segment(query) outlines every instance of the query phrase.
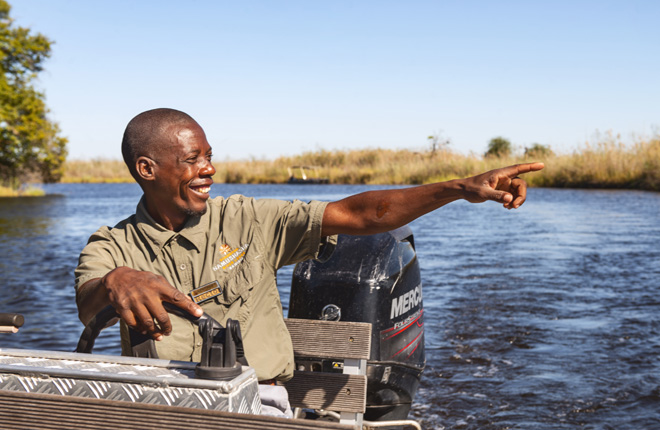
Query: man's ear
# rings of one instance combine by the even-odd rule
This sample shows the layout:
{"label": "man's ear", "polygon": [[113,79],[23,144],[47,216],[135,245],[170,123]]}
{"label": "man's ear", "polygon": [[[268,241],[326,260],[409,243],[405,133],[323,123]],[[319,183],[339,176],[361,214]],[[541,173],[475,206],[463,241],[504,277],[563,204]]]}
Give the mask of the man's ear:
{"label": "man's ear", "polygon": [[140,156],[136,161],[136,171],[139,177],[146,181],[150,181],[154,179],[155,175],[155,162],[151,159],[145,156]]}

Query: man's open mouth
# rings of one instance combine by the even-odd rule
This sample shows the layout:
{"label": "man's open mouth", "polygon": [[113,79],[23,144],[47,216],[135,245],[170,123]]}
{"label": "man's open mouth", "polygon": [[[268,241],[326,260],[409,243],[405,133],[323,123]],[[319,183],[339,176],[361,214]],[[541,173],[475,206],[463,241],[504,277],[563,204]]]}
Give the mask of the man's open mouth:
{"label": "man's open mouth", "polygon": [[194,191],[201,194],[207,194],[210,192],[211,186],[209,185],[204,185],[192,186],[191,184],[190,188]]}

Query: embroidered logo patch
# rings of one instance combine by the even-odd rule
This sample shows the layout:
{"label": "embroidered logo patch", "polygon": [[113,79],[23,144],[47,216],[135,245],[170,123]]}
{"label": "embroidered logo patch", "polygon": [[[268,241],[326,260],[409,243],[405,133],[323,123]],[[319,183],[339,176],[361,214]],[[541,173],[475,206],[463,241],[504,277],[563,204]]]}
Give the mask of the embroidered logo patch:
{"label": "embroidered logo patch", "polygon": [[244,244],[243,246],[236,248],[232,250],[229,246],[225,244],[220,247],[220,253],[221,255],[219,263],[213,267],[213,270],[216,271],[220,269],[227,270],[231,270],[243,261],[245,255],[250,244]]}

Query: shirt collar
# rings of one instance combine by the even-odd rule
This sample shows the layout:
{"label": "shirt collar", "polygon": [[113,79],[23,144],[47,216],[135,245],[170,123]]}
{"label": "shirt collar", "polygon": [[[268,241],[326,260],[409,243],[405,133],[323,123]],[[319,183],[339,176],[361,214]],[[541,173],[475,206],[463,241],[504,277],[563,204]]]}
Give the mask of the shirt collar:
{"label": "shirt collar", "polygon": [[142,196],[136,209],[136,219],[137,229],[144,235],[155,256],[159,255],[163,247],[178,236],[182,237],[189,241],[200,253],[204,246],[204,242],[206,235],[206,230],[203,225],[208,225],[209,210],[207,202],[207,212],[201,216],[190,217],[180,232],[175,232],[164,227],[155,221],[147,211],[145,197]]}

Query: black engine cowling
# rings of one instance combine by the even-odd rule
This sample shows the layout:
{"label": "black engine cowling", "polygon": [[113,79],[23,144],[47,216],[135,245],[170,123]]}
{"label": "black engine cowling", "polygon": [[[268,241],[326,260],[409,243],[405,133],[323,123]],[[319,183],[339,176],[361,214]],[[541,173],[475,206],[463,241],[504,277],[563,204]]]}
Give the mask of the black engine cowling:
{"label": "black engine cowling", "polygon": [[[335,251],[327,261],[323,262],[309,260],[298,264],[293,273],[289,313],[289,318],[324,319],[339,319],[343,321],[365,322],[373,324],[371,353],[367,368],[368,384],[367,410],[364,419],[373,421],[406,419],[425,365],[422,288],[419,267],[414,246],[413,234],[408,226],[390,232],[367,236],[340,235]],[[333,363],[318,360],[315,366],[322,365],[324,372],[333,369]]]}

